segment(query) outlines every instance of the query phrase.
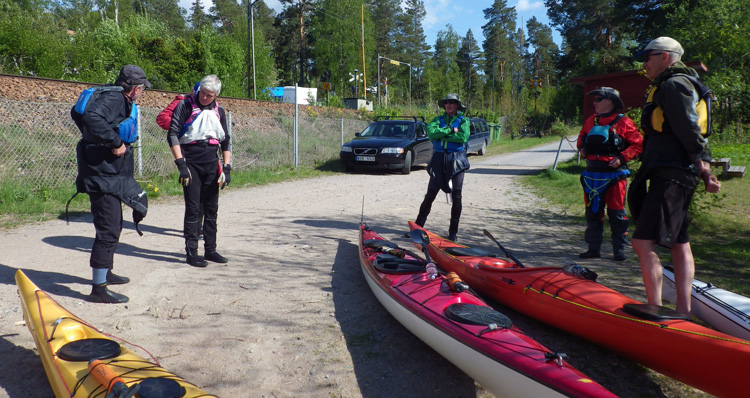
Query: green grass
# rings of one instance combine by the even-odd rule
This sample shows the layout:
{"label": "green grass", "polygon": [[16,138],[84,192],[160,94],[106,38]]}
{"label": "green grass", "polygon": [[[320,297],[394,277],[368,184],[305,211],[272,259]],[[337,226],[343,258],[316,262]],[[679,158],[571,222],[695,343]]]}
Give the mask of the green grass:
{"label": "green grass", "polygon": [[[696,194],[692,223],[690,229],[691,243],[696,262],[696,278],[750,297],[750,284],[745,283],[750,279],[750,217],[747,212],[747,199],[750,195],[750,182],[747,176],[743,178],[722,179],[722,188],[720,193],[716,195],[705,193],[701,185]],[[585,225],[582,191],[579,177],[584,168],[573,160],[558,165],[556,172],[550,169],[536,175],[526,177],[525,181],[531,185],[537,194],[576,217],[580,220],[581,242]],[[713,147],[714,158],[729,157],[732,165],[743,165],[750,166],[750,145],[718,145]],[[668,251],[659,249],[660,256],[664,262],[672,262]]]}
{"label": "green grass", "polygon": [[[0,185],[0,228],[10,228],[33,222],[39,222],[57,218],[64,219],[66,202],[76,192],[72,181],[67,185],[52,189],[38,186],[35,182],[27,179]],[[343,172],[337,157],[326,160],[314,162],[312,166],[301,166],[296,169],[292,166],[266,167],[251,168],[245,171],[236,170],[232,172],[232,183],[227,189],[236,189],[304,178],[311,178]],[[152,203],[158,199],[178,196],[182,196],[182,188],[177,181],[176,169],[171,175],[164,177],[152,177],[136,178],[146,191]],[[488,146],[488,155],[494,155],[516,151],[553,141],[560,141],[555,137],[513,139],[502,137]],[[80,194],[70,204],[70,215],[89,211],[88,195]]]}

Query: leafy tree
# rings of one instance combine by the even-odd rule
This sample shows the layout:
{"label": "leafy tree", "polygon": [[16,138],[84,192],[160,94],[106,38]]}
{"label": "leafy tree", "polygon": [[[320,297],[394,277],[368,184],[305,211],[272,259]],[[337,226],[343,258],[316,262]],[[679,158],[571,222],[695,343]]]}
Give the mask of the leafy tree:
{"label": "leafy tree", "polygon": [[278,33],[274,47],[276,51],[276,63],[279,69],[279,77],[287,86],[296,82],[301,86],[306,86],[308,82],[308,77],[312,67],[310,46],[315,44],[309,42],[307,29],[310,25],[311,13],[317,0],[279,0],[285,8],[277,17],[274,25]]}
{"label": "leafy tree", "polygon": [[210,17],[218,28],[219,32],[230,35],[236,32],[246,32],[245,23],[249,15],[247,15],[246,10],[238,4],[236,0],[213,0],[213,6],[209,9]]}
{"label": "leafy tree", "polygon": [[481,27],[486,39],[482,44],[485,58],[484,69],[485,75],[498,81],[497,90],[492,90],[492,81],[489,90],[490,104],[495,104],[498,94],[510,97],[512,88],[510,82],[513,73],[520,74],[521,68],[521,57],[519,53],[518,37],[516,31],[516,24],[517,14],[514,7],[508,7],[506,0],[495,0],[492,6],[483,10],[485,18],[488,22]]}
{"label": "leafy tree", "polygon": [[477,68],[473,65],[481,56],[478,44],[472,32],[470,28],[463,39],[458,53],[455,55],[457,60],[459,69],[463,78],[463,91],[464,95],[463,102],[470,107],[478,89],[478,84],[479,80],[477,74]]}
{"label": "leafy tree", "polygon": [[[421,98],[422,86],[421,72],[422,72],[425,60],[429,57],[430,46],[426,42],[426,38],[422,24],[426,14],[423,0],[406,0],[404,3],[405,8],[403,13],[399,19],[399,28],[397,40],[400,45],[401,54],[399,59],[412,65],[411,71],[405,69],[398,75],[407,77],[402,81],[407,84],[409,83],[408,74],[403,73],[413,73],[411,94],[412,98],[408,98],[409,102],[414,98]],[[409,94],[407,86],[404,92]],[[398,83],[397,79],[394,83]]]}
{"label": "leafy tree", "polygon": [[628,0],[612,0],[604,2],[597,0],[586,0],[573,2],[560,0],[545,0],[551,24],[559,27],[562,35],[569,45],[568,51],[561,59],[562,70],[570,71],[575,75],[587,75],[613,72],[627,69],[632,63],[632,49],[639,27],[632,24],[632,18],[635,2]]}
{"label": "leafy tree", "polygon": [[378,27],[373,32],[377,54],[391,58],[396,58],[398,54],[395,51],[396,37],[399,24],[403,11],[400,6],[400,0],[366,0],[366,6],[370,11],[373,24]]}
{"label": "leafy tree", "polygon": [[66,57],[70,48],[70,39],[65,30],[56,23],[52,14],[43,12],[39,5],[32,2],[20,4],[5,0],[1,0],[0,7],[2,14],[0,21],[0,72],[5,73],[11,73],[44,77],[63,77],[68,65]]}
{"label": "leafy tree", "polygon": [[744,121],[750,120],[750,109],[742,104],[750,103],[750,51],[750,21],[745,15],[748,3],[743,0],[706,0],[701,2],[695,1],[670,1],[664,6],[668,11],[667,20],[670,26],[666,34],[678,40],[686,51],[682,60],[703,62],[708,67],[708,73],[704,79],[718,98],[714,121],[719,129]]}
{"label": "leafy tree", "polygon": [[189,19],[190,24],[193,29],[199,31],[206,25],[210,23],[210,20],[208,16],[205,12],[200,0],[194,0],[191,7],[191,11]]}
{"label": "leafy tree", "polygon": [[[353,15],[361,15],[362,0],[322,0],[316,7],[311,27],[311,40],[318,44],[313,48],[314,72],[317,76],[324,76],[328,73],[335,89],[342,95],[350,96],[350,87],[353,83],[348,82],[350,75],[356,68],[360,72],[368,71],[366,85],[377,76],[377,71],[369,64],[365,64],[363,70],[362,37],[362,27],[360,23],[360,18],[354,19]],[[368,11],[364,16],[365,41],[364,46],[366,60],[372,60],[375,52],[374,39],[372,33],[373,25]],[[358,93],[360,98],[366,95],[361,84]]]}
{"label": "leafy tree", "polygon": [[533,46],[533,51],[529,55],[530,70],[534,71],[534,74],[540,78],[544,86],[550,86],[557,81],[556,64],[559,58],[559,49],[552,37],[552,32],[550,27],[542,24],[533,16],[527,23],[528,38],[527,45]]}
{"label": "leafy tree", "polygon": [[170,34],[180,35],[185,33],[186,23],[185,19],[186,11],[179,7],[177,0],[140,0],[135,3],[135,12],[141,15],[151,18],[151,20],[158,20],[166,25]]}

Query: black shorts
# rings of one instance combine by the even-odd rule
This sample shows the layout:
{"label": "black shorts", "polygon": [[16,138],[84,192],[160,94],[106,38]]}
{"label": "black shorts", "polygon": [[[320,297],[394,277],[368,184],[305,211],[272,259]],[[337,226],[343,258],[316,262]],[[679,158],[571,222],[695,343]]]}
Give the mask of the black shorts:
{"label": "black shorts", "polygon": [[670,248],[675,244],[683,244],[689,242],[688,228],[689,224],[689,207],[695,189],[691,189],[668,179],[656,177],[650,179],[650,184],[632,237],[633,239],[652,240],[662,246]]}

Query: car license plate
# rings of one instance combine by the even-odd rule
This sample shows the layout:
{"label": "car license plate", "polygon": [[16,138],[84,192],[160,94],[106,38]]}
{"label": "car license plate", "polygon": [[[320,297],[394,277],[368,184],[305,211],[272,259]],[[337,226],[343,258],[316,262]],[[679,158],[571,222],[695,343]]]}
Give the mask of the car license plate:
{"label": "car license plate", "polygon": [[357,156],[354,158],[358,161],[364,161],[373,162],[375,161],[375,157],[373,156]]}

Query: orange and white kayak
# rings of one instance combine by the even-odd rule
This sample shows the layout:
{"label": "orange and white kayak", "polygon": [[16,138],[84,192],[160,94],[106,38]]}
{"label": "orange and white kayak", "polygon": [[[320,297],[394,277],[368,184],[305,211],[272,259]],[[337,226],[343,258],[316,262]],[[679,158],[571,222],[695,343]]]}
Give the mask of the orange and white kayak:
{"label": "orange and white kayak", "polygon": [[[550,325],[608,348],[667,376],[719,397],[748,397],[746,381],[750,371],[750,342],[700,325],[689,320],[683,315],[664,307],[646,305],[596,282],[589,271],[581,267],[543,267],[527,268],[514,261],[507,261],[445,239],[426,231],[430,241],[426,247],[433,260],[445,270],[457,273],[468,285],[481,294],[513,309]],[[410,229],[424,229],[410,221]]]}
{"label": "orange and white kayak", "polygon": [[[134,353],[109,336],[101,333],[97,329],[68,311],[35,285],[22,271],[18,270],[15,275],[25,320],[35,342],[51,387],[57,398],[65,398],[104,397],[114,386],[138,393],[137,397],[145,398],[154,397],[217,397],[203,391],[197,386],[162,368],[155,359],[149,360]],[[101,384],[104,380],[108,381],[107,386]]]}

